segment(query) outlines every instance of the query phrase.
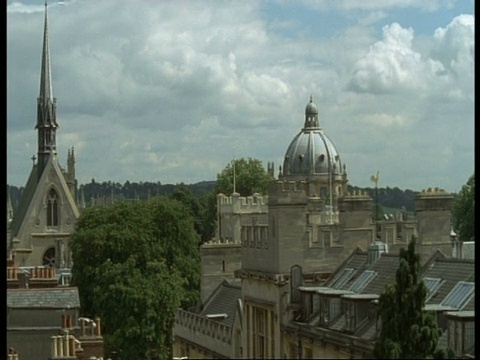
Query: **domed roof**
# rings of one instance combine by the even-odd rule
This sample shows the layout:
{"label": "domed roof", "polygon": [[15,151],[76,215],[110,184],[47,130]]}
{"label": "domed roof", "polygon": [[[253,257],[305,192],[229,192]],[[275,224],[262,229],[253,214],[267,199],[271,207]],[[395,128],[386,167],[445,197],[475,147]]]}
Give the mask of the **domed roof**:
{"label": "domed roof", "polygon": [[330,139],[319,126],[318,119],[318,110],[311,97],[310,101],[307,105],[305,111],[305,123],[304,127],[294,138],[287,149],[284,160],[284,166],[283,171],[284,175],[332,174],[338,174],[342,173],[342,163],[336,147]]}

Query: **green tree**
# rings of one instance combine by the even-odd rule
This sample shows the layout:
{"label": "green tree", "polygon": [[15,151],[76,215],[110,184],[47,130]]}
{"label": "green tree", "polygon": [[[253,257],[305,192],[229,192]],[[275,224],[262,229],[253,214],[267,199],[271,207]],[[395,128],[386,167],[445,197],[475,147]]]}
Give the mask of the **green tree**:
{"label": "green tree", "polygon": [[268,187],[268,183],[273,179],[263,166],[261,160],[250,158],[249,159],[241,158],[235,160],[227,165],[217,176],[217,179],[215,187],[215,194],[222,193],[229,195],[233,194],[234,174],[235,171],[235,191],[242,196],[250,196],[255,193],[266,194]]}
{"label": "green tree", "polygon": [[263,166],[261,160],[250,158],[239,158],[230,163],[217,175],[217,179],[213,191],[202,199],[205,205],[202,218],[202,231],[201,233],[202,243],[208,241],[214,236],[217,218],[217,194],[222,193],[229,196],[233,193],[234,175],[235,172],[235,191],[242,196],[250,196],[255,193],[266,194],[268,189],[268,184],[273,178]]}
{"label": "green tree", "polygon": [[90,317],[98,316],[102,319],[105,344],[107,355],[115,350],[121,359],[155,359],[170,358],[173,322],[175,309],[181,306],[187,308],[196,305],[199,298],[200,268],[199,240],[194,228],[194,222],[188,209],[179,201],[162,197],[146,202],[121,202],[109,207],[97,207],[87,208],[79,219],[71,239],[73,284],[78,286],[83,315]]}
{"label": "green tree", "polygon": [[454,229],[458,235],[459,241],[471,241],[474,237],[475,223],[474,219],[475,183],[475,174],[473,174],[463,186],[455,200],[452,211],[454,225]]}
{"label": "green tree", "polygon": [[406,251],[403,247],[400,251],[400,257],[399,266],[396,273],[396,282],[389,285],[379,299],[379,314],[381,321],[381,331],[374,348],[373,356],[378,359],[414,359],[437,358],[449,358],[454,354],[449,350],[435,350],[442,331],[438,328],[434,315],[423,310],[425,304],[427,289],[423,282],[419,279],[420,257],[415,251],[416,240],[413,236]]}

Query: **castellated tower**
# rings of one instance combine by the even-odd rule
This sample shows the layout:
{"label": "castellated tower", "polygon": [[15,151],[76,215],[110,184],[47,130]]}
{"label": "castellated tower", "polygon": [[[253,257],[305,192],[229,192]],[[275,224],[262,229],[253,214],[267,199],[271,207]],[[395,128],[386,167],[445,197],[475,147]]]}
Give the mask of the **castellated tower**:
{"label": "castellated tower", "polygon": [[224,279],[232,283],[239,282],[239,279],[235,279],[234,271],[241,268],[241,251],[242,241],[263,241],[267,238],[268,232],[267,214],[268,210],[267,206],[268,196],[262,196],[258,194],[246,197],[242,197],[237,193],[233,193],[230,197],[223,194],[217,194],[217,227],[215,238],[201,246],[202,269],[201,292],[202,303]]}
{"label": "castellated tower", "polygon": [[453,196],[442,189],[436,188],[429,188],[417,194],[415,198],[415,205],[417,221],[418,237],[418,249],[423,261],[433,253],[434,249],[439,249],[445,254],[451,255],[452,250],[452,243],[450,235],[451,229],[451,212],[453,201]]}

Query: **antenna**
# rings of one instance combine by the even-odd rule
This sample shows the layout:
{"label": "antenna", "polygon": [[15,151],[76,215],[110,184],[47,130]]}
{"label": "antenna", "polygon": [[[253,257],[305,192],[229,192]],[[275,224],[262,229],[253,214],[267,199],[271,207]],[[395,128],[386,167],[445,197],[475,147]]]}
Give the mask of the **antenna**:
{"label": "antenna", "polygon": [[233,193],[237,192],[236,191],[236,180],[235,163],[235,147],[233,147]]}
{"label": "antenna", "polygon": [[376,175],[372,175],[370,179],[371,179],[371,181],[375,183],[375,238],[377,239],[379,238],[378,225],[378,185],[379,175],[379,171],[377,171]]}

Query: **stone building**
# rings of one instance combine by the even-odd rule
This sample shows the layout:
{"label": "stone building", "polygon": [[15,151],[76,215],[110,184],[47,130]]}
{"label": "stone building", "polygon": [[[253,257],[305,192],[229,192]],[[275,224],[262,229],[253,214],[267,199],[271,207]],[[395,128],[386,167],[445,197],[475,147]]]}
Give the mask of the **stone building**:
{"label": "stone building", "polygon": [[[79,214],[76,198],[75,155],[73,147],[68,150],[66,171],[60,166],[57,156],[56,140],[58,125],[56,110],[57,105],[53,90],[48,33],[47,8],[45,3],[45,18],[43,40],[43,50],[41,59],[40,88],[37,104],[37,120],[35,128],[37,132],[37,155],[32,157],[33,165],[17,208],[14,214],[7,215],[7,251],[15,252],[18,263],[23,266],[35,266],[46,265],[60,267],[70,267],[70,260],[68,242]],[[7,210],[12,207],[7,198]]]}
{"label": "stone building", "polygon": [[[400,212],[380,220],[373,220],[373,198],[359,191],[347,193],[347,171],[334,144],[320,126],[317,107],[311,98],[305,109],[304,126],[288,146],[278,178],[270,183],[267,196],[255,195],[248,197],[218,195],[218,226],[216,238],[202,247],[202,298],[204,305],[210,291],[225,285],[224,279],[240,286],[235,318],[236,324],[214,325],[215,319],[206,317],[202,312],[178,312],[174,331],[175,337],[174,356],[207,357],[211,356],[228,358],[240,356],[251,358],[299,357],[299,339],[312,346],[302,349],[304,356],[313,356],[320,351],[313,345],[318,339],[318,324],[300,325],[304,294],[313,291],[305,287],[323,287],[325,281],[357,251],[364,252],[365,264],[369,247],[376,246],[388,254],[376,255],[371,261],[379,258],[396,266],[399,248],[406,247],[412,236],[418,237],[418,251],[424,264],[439,252],[451,256],[452,246],[450,211],[453,199],[452,195],[438,188],[423,190],[415,198],[416,213],[412,218]],[[381,283],[375,292],[325,290],[325,296],[338,298],[331,311],[337,311],[341,303],[358,301],[366,306],[381,294]],[[338,358],[350,357],[352,341],[346,341],[352,334],[340,338],[336,332],[345,330],[341,327],[333,332],[328,332],[334,341],[333,350]],[[356,357],[368,356],[374,338],[354,340],[358,347],[354,352]],[[213,354],[213,343],[207,341],[208,336],[224,341],[224,352]],[[194,340],[200,332],[207,338],[201,341]],[[310,331],[300,335],[302,328]]]}
{"label": "stone building", "polygon": [[15,265],[12,256],[7,259],[7,274],[6,281],[7,287],[6,344],[9,351],[7,358],[14,360],[63,359],[90,360],[93,356],[98,359],[102,359],[104,354],[100,318],[92,320],[81,316],[81,311],[78,288],[64,283],[54,267],[20,267]]}

